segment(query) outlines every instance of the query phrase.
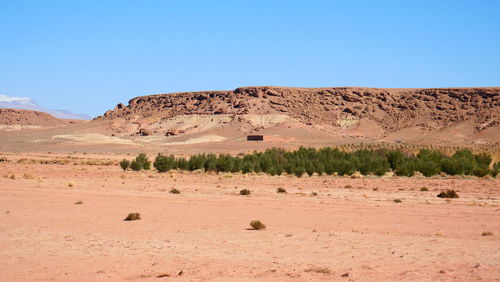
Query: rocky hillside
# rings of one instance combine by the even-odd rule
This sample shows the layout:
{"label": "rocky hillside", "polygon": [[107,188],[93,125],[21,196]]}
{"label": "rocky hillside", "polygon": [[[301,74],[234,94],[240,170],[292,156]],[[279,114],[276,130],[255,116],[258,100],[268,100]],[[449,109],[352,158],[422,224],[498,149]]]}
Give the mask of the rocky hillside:
{"label": "rocky hillside", "polygon": [[229,91],[210,91],[164,94],[138,97],[129,101],[129,105],[118,104],[114,109],[97,118],[99,120],[126,119],[155,117],[164,120],[180,115],[210,115],[279,114],[289,116],[307,125],[323,125],[342,126],[345,120],[369,119],[380,125],[387,132],[393,132],[404,128],[415,127],[431,130],[446,128],[458,122],[470,120],[474,122],[477,132],[500,124],[500,88],[463,88],[417,89],[350,88],[296,88],[274,87],[244,87]]}
{"label": "rocky hillside", "polygon": [[73,121],[60,119],[53,116],[47,113],[43,112],[29,110],[15,109],[0,109],[0,125],[9,126],[29,126],[46,127],[50,127],[70,124]]}

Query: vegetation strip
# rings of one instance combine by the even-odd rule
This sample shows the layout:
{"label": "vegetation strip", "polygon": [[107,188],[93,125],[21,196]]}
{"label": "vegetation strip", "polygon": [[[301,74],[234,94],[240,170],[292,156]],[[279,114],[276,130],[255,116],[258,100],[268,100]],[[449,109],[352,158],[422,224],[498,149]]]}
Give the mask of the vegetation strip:
{"label": "vegetation strip", "polygon": [[[392,171],[399,176],[414,176],[417,171],[427,177],[445,173],[449,175],[474,175],[480,177],[490,175],[495,178],[500,170],[500,162],[496,163],[490,168],[492,160],[490,155],[485,153],[474,154],[468,149],[458,150],[451,156],[447,156],[439,151],[424,149],[415,155],[407,154],[398,150],[359,150],[351,152],[342,151],[328,147],[319,149],[302,147],[295,151],[287,151],[277,148],[268,149],[263,152],[256,152],[242,156],[232,156],[228,154],[217,155],[213,154],[195,154],[188,159],[184,158],[177,158],[172,155],[166,156],[159,153],[152,164],[158,172],[166,172],[174,169],[183,170],[202,170],[208,172],[240,172],[245,174],[253,172],[258,173],[262,172],[271,175],[293,174],[300,178],[305,174],[311,176],[315,173],[319,175],[352,175],[356,172],[366,175],[374,175],[381,176],[388,172]],[[151,163],[146,154],[141,153],[133,161],[123,160],[120,164],[123,170],[131,169],[137,171],[150,169]]]}

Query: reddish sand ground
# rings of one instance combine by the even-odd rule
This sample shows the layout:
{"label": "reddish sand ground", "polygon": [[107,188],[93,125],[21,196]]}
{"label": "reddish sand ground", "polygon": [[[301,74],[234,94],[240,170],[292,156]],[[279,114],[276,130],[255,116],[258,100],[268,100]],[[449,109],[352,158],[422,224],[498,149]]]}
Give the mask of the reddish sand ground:
{"label": "reddish sand ground", "polygon": [[[228,174],[129,172],[122,172],[118,166],[90,165],[22,164],[14,162],[0,163],[0,281],[73,281],[156,280],[161,279],[234,281],[345,280],[367,281],[398,280],[427,281],[431,280],[498,281],[500,277],[500,235],[499,180],[468,178],[373,178],[355,179],[326,176],[305,177]],[[444,189],[456,189],[461,198],[449,200],[437,198],[437,193]],[[259,219],[267,225],[266,231],[249,230],[249,221]],[[122,221],[129,212],[140,212],[142,219],[137,221]],[[245,187],[253,192],[248,196],[241,196],[237,193]],[[287,194],[276,194],[277,187],[286,188]],[[182,194],[169,194],[171,188],[178,188]],[[493,232],[492,236],[482,236],[482,232]],[[419,191],[426,186],[430,191]]]}

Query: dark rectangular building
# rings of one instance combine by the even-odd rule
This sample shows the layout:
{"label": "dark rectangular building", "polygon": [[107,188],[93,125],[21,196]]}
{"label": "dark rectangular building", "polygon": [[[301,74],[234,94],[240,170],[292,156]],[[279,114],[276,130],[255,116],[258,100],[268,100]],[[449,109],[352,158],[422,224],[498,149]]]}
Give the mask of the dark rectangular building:
{"label": "dark rectangular building", "polygon": [[264,139],[263,135],[248,135],[247,137],[247,141],[263,141]]}

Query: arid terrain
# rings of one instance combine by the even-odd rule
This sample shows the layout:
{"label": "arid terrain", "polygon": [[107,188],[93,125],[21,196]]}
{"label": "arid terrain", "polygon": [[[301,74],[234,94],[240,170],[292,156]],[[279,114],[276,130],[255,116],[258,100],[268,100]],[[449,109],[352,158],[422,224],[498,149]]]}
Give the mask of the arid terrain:
{"label": "arid terrain", "polygon": [[[272,176],[261,173],[222,173],[173,170],[163,174],[155,171],[123,171],[119,165],[120,159],[132,159],[141,151],[153,159],[159,153],[187,157],[196,153],[209,153],[239,155],[272,147],[294,149],[300,146],[324,147],[331,146],[344,150],[359,148],[400,149],[412,154],[422,148],[437,148],[449,154],[461,147],[490,154],[493,162],[500,162],[500,88],[403,89],[246,87],[234,90],[166,94],[138,97],[89,121],[57,119],[47,114],[28,110],[0,110],[0,281],[100,281],[174,279],[190,281],[291,281],[320,280],[359,281],[500,281],[500,178],[467,176],[398,177],[389,173],[382,176]],[[460,198],[449,199],[437,198],[439,192],[453,189]],[[265,230],[253,230],[248,223],[258,219],[266,225]],[[264,135],[264,142],[245,141],[248,134]],[[140,220],[124,221],[129,213],[140,213]],[[251,190],[250,195],[239,195],[242,189]],[[279,187],[287,193],[276,193]]]}
{"label": "arid terrain", "polygon": [[[432,178],[372,177],[357,179],[327,176],[306,177],[229,174],[212,174],[181,172],[162,173],[122,171],[116,163],[119,159],[130,156],[110,154],[32,154],[1,154],[9,161],[1,162],[0,201],[0,281],[29,281],[158,280],[160,276],[164,279],[234,281],[260,280],[265,281],[313,280],[378,281],[385,280],[496,281],[500,276],[500,220],[499,180],[470,177],[436,177]],[[461,198],[448,200],[435,197],[444,189],[455,189]],[[268,226],[265,230],[250,230],[250,220],[259,220]],[[142,220],[122,221],[131,212],[139,212]],[[249,196],[238,195],[241,189],[252,190]],[[278,187],[285,188],[288,193],[275,193]],[[180,194],[168,193],[173,188],[179,189]],[[420,191],[424,186],[430,191]]]}
{"label": "arid terrain", "polygon": [[[212,91],[164,94],[138,97],[130,100],[128,105],[121,104],[93,120],[69,124],[60,119],[58,124],[29,129],[1,131],[0,151],[49,152],[152,152],[168,151],[177,154],[209,151],[241,153],[275,146],[293,148],[301,146],[313,146],[318,147],[365,143],[378,144],[398,144],[478,147],[492,151],[500,151],[500,88],[391,89],[377,88],[298,88],[276,87],[246,87],[228,91]],[[265,135],[263,144],[247,143],[245,137],[250,134]],[[14,128],[9,119],[3,118],[0,111],[0,127]],[[33,123],[26,122],[21,119],[18,127],[33,127]]]}

